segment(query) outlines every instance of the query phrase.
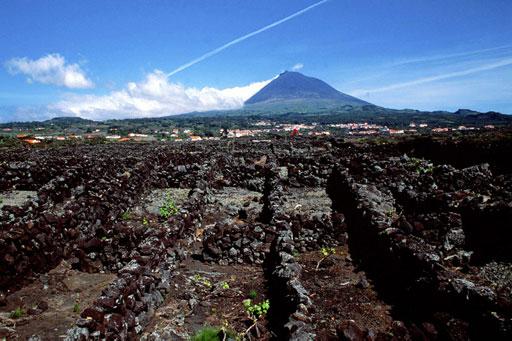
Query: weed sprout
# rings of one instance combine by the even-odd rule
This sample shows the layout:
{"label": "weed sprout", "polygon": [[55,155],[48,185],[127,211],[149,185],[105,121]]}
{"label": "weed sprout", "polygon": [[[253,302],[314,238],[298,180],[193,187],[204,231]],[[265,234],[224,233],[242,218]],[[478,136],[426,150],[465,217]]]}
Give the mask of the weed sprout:
{"label": "weed sprout", "polygon": [[320,251],[322,257],[318,262],[316,268],[316,270],[318,270],[322,262],[331,256],[335,254],[336,254],[336,252],[335,248],[331,247],[322,247]]}
{"label": "weed sprout", "polygon": [[167,219],[171,216],[172,216],[176,215],[179,211],[172,197],[170,192],[166,193],[165,201],[161,207],[160,208],[160,216],[165,219]]}

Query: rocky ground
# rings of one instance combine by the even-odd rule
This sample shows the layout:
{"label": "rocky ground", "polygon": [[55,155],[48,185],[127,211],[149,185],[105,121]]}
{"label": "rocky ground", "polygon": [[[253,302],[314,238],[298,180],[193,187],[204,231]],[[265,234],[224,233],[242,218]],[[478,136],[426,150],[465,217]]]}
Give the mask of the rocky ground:
{"label": "rocky ground", "polygon": [[[206,326],[216,327],[219,339],[237,337],[249,340],[429,340],[508,339],[512,336],[512,254],[510,250],[512,218],[512,169],[506,147],[510,142],[505,138],[487,142],[477,135],[457,140],[423,140],[350,142],[334,139],[297,139],[292,143],[280,139],[257,143],[246,140],[172,144],[135,144],[80,146],[69,148],[5,150],[0,158],[0,340],[187,340]],[[473,148],[475,163],[458,157],[451,164],[449,155],[470,155]],[[254,314],[255,305],[267,302],[270,309]],[[486,158],[485,148],[495,148]],[[434,156],[425,145],[438,151]]]}

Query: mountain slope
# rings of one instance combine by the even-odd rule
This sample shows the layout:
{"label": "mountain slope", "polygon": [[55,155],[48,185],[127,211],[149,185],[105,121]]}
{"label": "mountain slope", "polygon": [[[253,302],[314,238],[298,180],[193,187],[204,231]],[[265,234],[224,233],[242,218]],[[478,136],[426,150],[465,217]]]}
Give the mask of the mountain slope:
{"label": "mountain slope", "polygon": [[285,72],[280,75],[245,102],[245,106],[264,105],[272,105],[285,106],[288,104],[299,104],[303,103],[311,106],[311,104],[330,107],[335,106],[343,106],[347,105],[354,106],[372,105],[369,103],[338,91],[326,83],[318,79],[312,77],[308,77],[298,72]]}

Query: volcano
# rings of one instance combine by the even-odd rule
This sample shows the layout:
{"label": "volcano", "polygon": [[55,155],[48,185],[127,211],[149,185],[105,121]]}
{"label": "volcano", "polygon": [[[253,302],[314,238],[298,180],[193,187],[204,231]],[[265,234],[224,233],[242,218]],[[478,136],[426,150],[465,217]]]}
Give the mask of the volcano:
{"label": "volcano", "polygon": [[268,107],[281,106],[312,106],[310,105],[325,107],[358,106],[372,105],[367,102],[339,91],[320,79],[309,77],[297,72],[293,72],[285,71],[250,98],[244,103],[246,107],[263,106]]}

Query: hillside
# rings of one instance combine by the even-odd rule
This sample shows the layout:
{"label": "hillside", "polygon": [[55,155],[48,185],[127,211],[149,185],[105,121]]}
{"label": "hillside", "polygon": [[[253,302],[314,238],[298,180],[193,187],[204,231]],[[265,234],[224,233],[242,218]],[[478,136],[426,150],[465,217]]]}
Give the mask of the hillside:
{"label": "hillside", "polygon": [[255,107],[282,110],[282,109],[295,110],[294,106],[299,108],[303,106],[310,110],[325,109],[346,106],[363,106],[372,104],[338,91],[320,79],[309,77],[297,72],[289,72],[287,71],[282,73],[275,79],[250,98],[245,103],[245,107],[250,109]]}

